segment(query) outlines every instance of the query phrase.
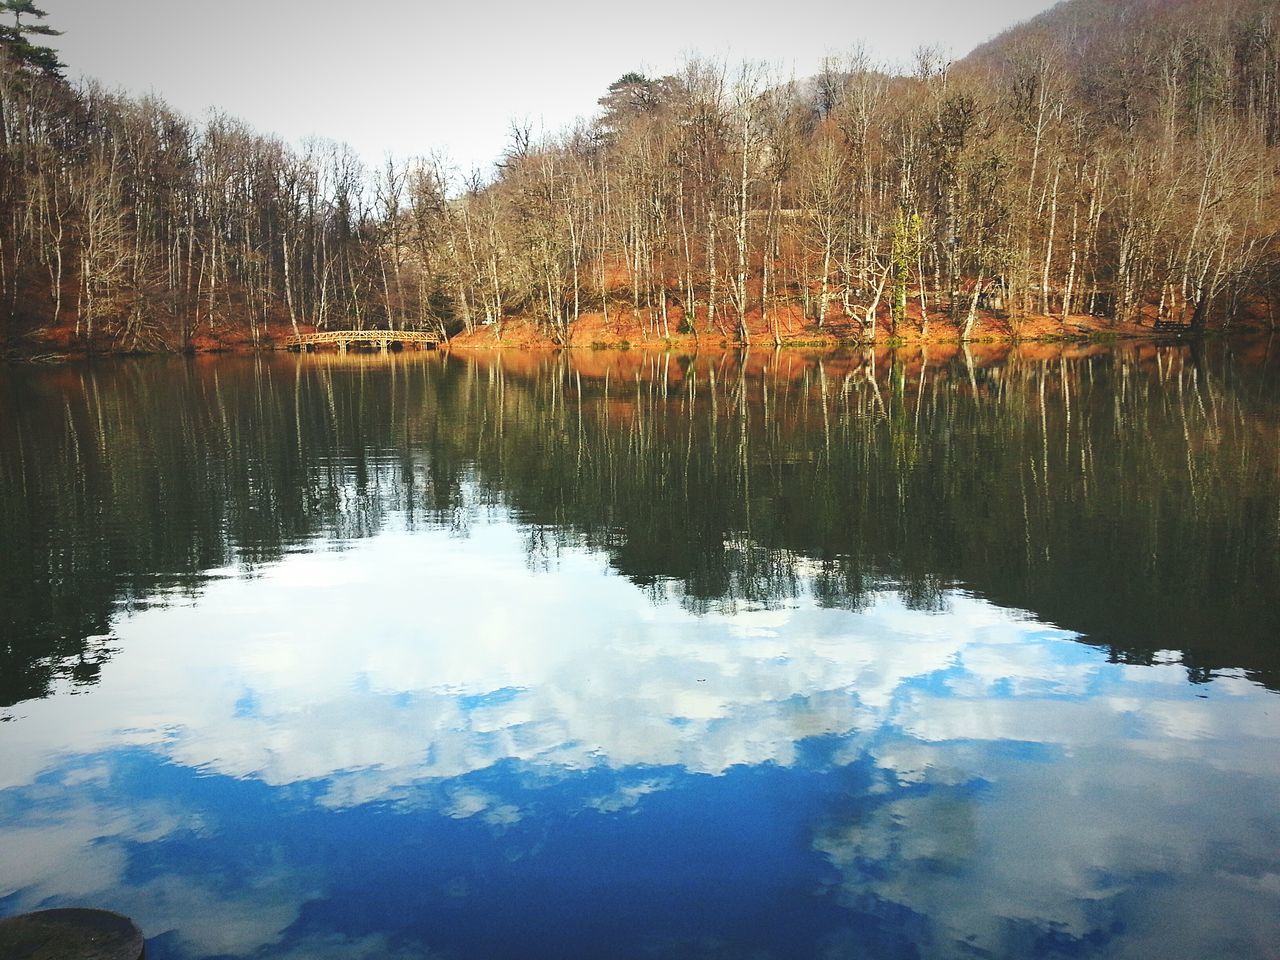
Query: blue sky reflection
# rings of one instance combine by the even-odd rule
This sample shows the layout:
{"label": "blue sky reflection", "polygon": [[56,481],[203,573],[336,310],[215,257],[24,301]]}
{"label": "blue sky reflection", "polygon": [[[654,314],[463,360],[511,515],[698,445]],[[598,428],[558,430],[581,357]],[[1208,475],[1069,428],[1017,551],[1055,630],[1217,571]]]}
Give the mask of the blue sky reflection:
{"label": "blue sky reflection", "polygon": [[782,609],[726,609],[702,616],[612,573],[604,556],[565,546],[544,566],[529,564],[525,530],[499,510],[458,538],[445,530],[399,531],[292,555],[248,578],[216,578],[198,599],[151,607],[117,619],[118,653],[90,692],[23,703],[0,729],[0,904],[6,914],[58,903],[93,902],[130,912],[154,938],[149,957],[724,956],[1264,956],[1280,942],[1280,751],[1273,694],[1231,673],[1196,687],[1179,664],[1117,665],[1067,632],[957,592],[939,614],[911,610],[889,589],[861,612],[824,609],[804,598]]}

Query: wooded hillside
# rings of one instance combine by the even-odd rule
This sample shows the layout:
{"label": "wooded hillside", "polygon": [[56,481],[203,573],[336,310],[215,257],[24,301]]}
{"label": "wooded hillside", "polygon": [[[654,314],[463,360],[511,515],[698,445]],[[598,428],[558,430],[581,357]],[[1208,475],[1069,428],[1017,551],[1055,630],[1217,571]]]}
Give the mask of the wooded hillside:
{"label": "wooded hillside", "polygon": [[173,349],[265,340],[298,326],[443,328],[450,333],[527,317],[552,340],[567,341],[573,322],[588,315],[655,338],[692,332],[734,341],[777,340],[805,329],[838,328],[861,340],[888,335],[973,335],[975,320],[995,319],[1014,337],[1030,318],[1090,315],[1118,323],[1170,321],[1195,325],[1276,316],[1280,136],[1280,4],[1273,0],[1069,0],[951,64],[937,51],[921,50],[909,75],[890,72],[865,52],[830,61],[819,75],[797,83],[750,64],[733,67],[694,59],[670,77],[625,74],[604,93],[599,116],[541,142],[518,127],[492,178],[462,177],[438,156],[366,169],[348,149],[325,142],[292,147],[223,115],[198,124],[156,100],[119,97],[92,83],[72,87],[20,17],[0,34],[0,337],[15,352],[39,348]]}

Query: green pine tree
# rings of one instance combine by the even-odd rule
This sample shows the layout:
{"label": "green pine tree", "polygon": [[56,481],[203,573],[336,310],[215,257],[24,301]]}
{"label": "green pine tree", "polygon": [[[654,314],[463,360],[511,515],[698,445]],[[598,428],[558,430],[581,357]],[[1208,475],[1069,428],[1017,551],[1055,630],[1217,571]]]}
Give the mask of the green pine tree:
{"label": "green pine tree", "polygon": [[[0,48],[17,61],[52,75],[59,75],[64,65],[59,61],[55,49],[32,42],[31,37],[58,36],[62,33],[38,21],[48,16],[45,11],[36,7],[33,0],[0,0]],[[1,22],[12,15],[12,23]]]}

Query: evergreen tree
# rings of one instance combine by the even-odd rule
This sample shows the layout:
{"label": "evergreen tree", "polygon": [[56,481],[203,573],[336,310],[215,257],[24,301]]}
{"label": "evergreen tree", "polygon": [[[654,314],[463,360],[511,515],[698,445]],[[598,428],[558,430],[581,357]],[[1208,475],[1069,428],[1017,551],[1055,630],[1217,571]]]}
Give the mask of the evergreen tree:
{"label": "evergreen tree", "polygon": [[59,36],[61,32],[41,23],[30,20],[40,20],[47,16],[45,11],[36,7],[33,0],[0,0],[0,18],[12,14],[12,23],[0,23],[0,48],[19,62],[29,65],[47,74],[58,75],[64,65],[59,61],[55,49],[31,42],[30,37]]}

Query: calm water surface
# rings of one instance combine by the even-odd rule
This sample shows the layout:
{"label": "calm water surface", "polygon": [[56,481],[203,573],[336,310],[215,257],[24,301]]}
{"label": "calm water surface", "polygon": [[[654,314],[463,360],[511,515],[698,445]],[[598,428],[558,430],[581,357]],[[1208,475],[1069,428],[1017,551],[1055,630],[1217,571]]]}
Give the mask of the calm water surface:
{"label": "calm water surface", "polygon": [[0,916],[73,903],[119,909],[145,927],[149,958],[541,958],[1276,957],[1280,946],[1280,385],[1265,346],[1182,347],[865,357],[576,355],[473,360],[429,355],[126,361],[0,373]]}

